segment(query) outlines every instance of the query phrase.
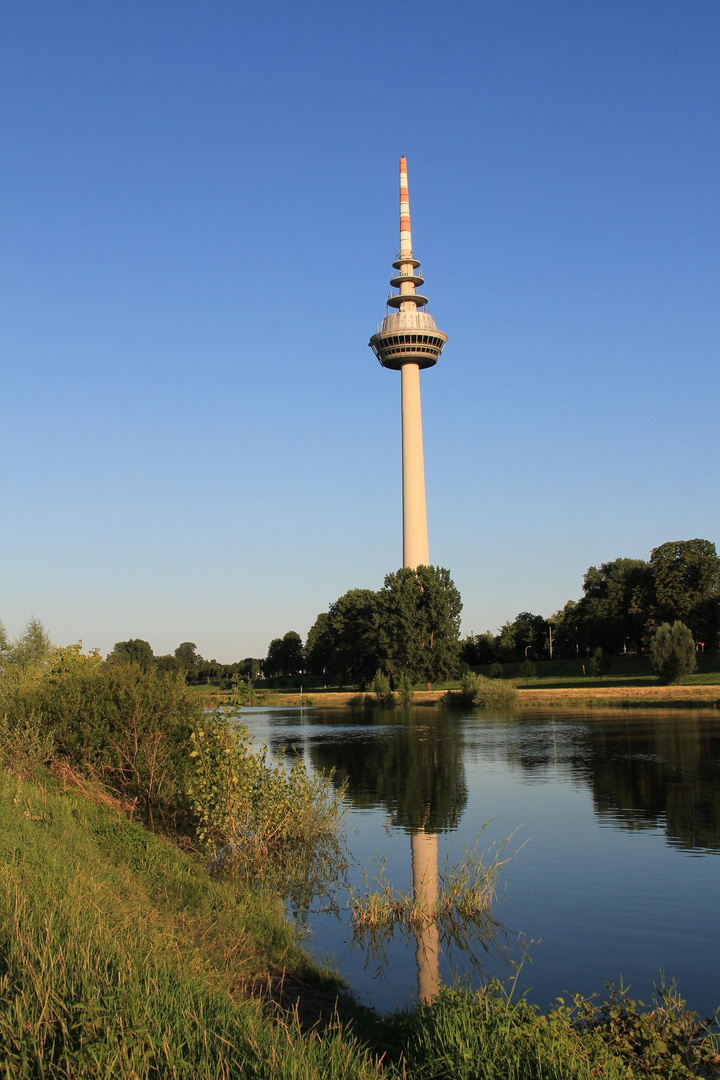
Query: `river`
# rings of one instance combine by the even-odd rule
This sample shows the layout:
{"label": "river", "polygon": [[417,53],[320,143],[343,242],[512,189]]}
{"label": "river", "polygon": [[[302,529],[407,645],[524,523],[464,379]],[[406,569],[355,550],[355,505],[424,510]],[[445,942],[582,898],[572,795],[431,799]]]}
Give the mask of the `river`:
{"label": "river", "polygon": [[504,716],[476,710],[466,713],[428,707],[400,710],[245,709],[242,721],[276,753],[299,752],[309,769],[334,770],[335,782],[347,783],[347,839],[353,858],[349,883],[361,889],[364,869],[372,876],[383,862],[386,877],[397,889],[412,890],[412,860],[431,874],[457,862],[483,829],[479,847],[493,852],[502,841],[513,836],[504,853],[516,853],[503,869],[495,913],[504,928],[482,942],[439,935],[420,941],[397,933],[372,951],[353,940],[348,911],[310,915],[308,945],[320,959],[329,959],[360,999],[385,1012],[434,995],[436,985],[467,977],[475,984],[492,975],[511,980],[522,960],[517,987],[545,1009],[560,995],[602,993],[607,981],[631,986],[631,995],[649,1004],[660,977],[676,978],[687,1005],[705,1016],[720,1006],[720,716],[713,710],[528,711]]}

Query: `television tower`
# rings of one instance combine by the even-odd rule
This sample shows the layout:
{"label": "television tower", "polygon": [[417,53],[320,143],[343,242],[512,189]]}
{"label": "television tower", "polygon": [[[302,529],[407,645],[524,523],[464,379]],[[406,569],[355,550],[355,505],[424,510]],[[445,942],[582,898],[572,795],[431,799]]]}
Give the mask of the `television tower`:
{"label": "television tower", "polygon": [[447,339],[446,335],[438,330],[431,315],[426,312],[427,298],[416,292],[416,288],[423,285],[424,280],[419,272],[420,262],[414,258],[412,250],[406,158],[400,157],[400,251],[392,265],[396,273],[390,280],[391,289],[387,302],[388,308],[398,309],[385,315],[382,325],[371,338],[369,344],[383,367],[401,371],[403,539],[403,566],[415,569],[420,565],[429,565],[429,559],[419,372],[436,364]]}

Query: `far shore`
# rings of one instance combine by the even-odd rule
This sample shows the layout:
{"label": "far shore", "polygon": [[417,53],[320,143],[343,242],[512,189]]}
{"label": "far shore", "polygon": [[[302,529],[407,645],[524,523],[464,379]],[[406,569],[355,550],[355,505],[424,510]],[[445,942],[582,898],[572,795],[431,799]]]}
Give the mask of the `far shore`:
{"label": "far shore", "polygon": [[[557,687],[518,686],[519,698],[517,707],[527,709],[564,707],[574,709],[587,707],[598,708],[658,707],[695,708],[720,708],[720,685],[627,686]],[[273,690],[258,691],[256,707],[298,707],[302,705],[324,708],[347,708],[350,700],[358,697],[357,691],[348,692],[326,691],[319,689],[306,692]],[[418,690],[413,693],[412,702],[413,706],[431,706],[439,703],[447,691],[443,690]],[[207,695],[221,704],[227,698],[223,693]]]}

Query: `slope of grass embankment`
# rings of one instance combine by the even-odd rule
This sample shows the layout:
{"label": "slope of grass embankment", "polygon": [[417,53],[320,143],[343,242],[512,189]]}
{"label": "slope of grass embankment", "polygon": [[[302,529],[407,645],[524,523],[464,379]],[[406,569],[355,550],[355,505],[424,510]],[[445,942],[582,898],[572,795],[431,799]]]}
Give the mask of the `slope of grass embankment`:
{"label": "slope of grass embankment", "polygon": [[[261,1003],[264,991],[282,1000],[283,978],[292,997],[302,994],[331,1019],[337,994],[337,982],[319,972],[300,948],[277,897],[212,879],[199,861],[129,818],[105,796],[103,806],[74,790],[62,792],[52,777],[35,784],[13,779],[0,770],[0,1073],[5,1077],[203,1077],[293,1075],[286,1061],[291,1057],[310,1076],[374,1076],[355,1044],[330,1025],[322,1040],[302,1036],[299,1018],[278,1023]],[[346,1069],[348,1058],[356,1058],[354,1071]],[[268,1062],[277,1062],[277,1072],[268,1072]]]}

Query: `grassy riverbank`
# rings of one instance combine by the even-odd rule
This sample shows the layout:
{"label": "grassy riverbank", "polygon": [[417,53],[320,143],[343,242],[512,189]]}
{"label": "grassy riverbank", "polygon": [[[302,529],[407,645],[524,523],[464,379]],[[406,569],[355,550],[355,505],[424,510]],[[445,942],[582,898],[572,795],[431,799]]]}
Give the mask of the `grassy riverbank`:
{"label": "grassy riverbank", "polygon": [[129,1080],[249,1078],[380,1080],[564,1080],[720,1077],[719,1060],[705,1028],[670,994],[650,1013],[616,997],[600,1010],[578,1001],[543,1015],[497,983],[478,993],[444,990],[435,1003],[386,1018],[358,1006],[333,976],[312,962],[285,914],[285,896],[293,896],[300,909],[308,891],[342,885],[343,854],[338,795],[322,776],[308,775],[299,759],[289,770],[277,767],[262,749],[255,748],[237,716],[207,712],[203,698],[189,694],[182,680],[131,665],[109,665],[74,646],[25,665],[8,665],[0,674],[0,1078],[10,1080]]}
{"label": "grassy riverbank", "polygon": [[[642,685],[604,678],[598,679],[574,680],[566,685],[546,684],[537,679],[513,680],[519,691],[518,708],[626,708],[631,707],[720,708],[720,685],[715,682],[705,685],[695,683],[676,686],[663,686],[650,679]],[[347,708],[357,696],[357,691],[338,691],[330,689],[306,692],[277,690],[259,691],[255,703],[260,706],[295,707],[311,705],[323,708]],[[413,693],[412,702],[413,706],[435,706],[441,702],[448,688],[455,689],[459,684],[455,682],[431,691],[417,689]],[[221,705],[229,696],[210,688],[197,687],[197,695]]]}
{"label": "grassy riverbank", "polygon": [[[608,671],[601,677],[589,675],[586,664],[578,658],[561,661],[537,661],[535,676],[528,678],[522,676],[520,663],[504,664],[502,681],[519,690],[517,705],[521,708],[652,707],[720,707],[720,662],[717,655],[707,653],[698,655],[698,671],[679,685],[662,685],[653,673],[647,656],[624,655],[610,659]],[[297,677],[293,680],[279,680],[289,685],[277,686],[256,682],[253,704],[260,706],[300,707],[309,704],[325,708],[341,708],[358,703],[357,687],[321,686],[311,677]],[[441,683],[428,690],[423,686],[413,687],[412,704],[418,706],[431,706],[440,702],[448,690],[456,691],[460,685],[459,679]],[[199,685],[191,688],[193,694],[213,704],[222,704],[230,701],[230,692],[211,685]],[[475,670],[486,677],[491,674],[490,665]]]}
{"label": "grassy riverbank", "polygon": [[132,820],[114,798],[65,771],[63,780],[46,772],[27,783],[0,771],[0,1076],[15,1080],[44,1077],[95,1080],[168,1077],[207,1078],[261,1077],[366,1080],[431,1080],[445,1077],[490,1080],[570,1080],[718,1076],[720,1060],[696,1021],[668,998],[654,1014],[617,1001],[602,1012],[562,1006],[545,1017],[497,985],[478,995],[448,991],[434,1005],[383,1018],[355,1006],[329,974],[319,971],[298,945],[277,896],[233,882],[213,880],[200,860]]}

